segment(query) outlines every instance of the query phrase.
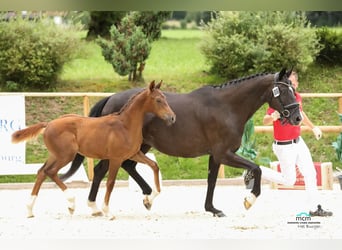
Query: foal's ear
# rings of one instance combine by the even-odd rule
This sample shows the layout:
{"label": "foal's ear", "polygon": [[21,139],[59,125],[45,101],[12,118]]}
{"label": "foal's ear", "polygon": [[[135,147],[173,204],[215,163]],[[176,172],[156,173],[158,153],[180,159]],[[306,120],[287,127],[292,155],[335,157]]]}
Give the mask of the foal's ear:
{"label": "foal's ear", "polygon": [[155,88],[158,89],[160,89],[161,86],[163,81],[161,80],[156,86]]}
{"label": "foal's ear", "polygon": [[149,88],[150,92],[153,92],[155,88],[155,81],[154,80],[150,83]]}
{"label": "foal's ear", "polygon": [[286,73],[286,68],[284,68],[279,72],[279,76],[278,80],[281,80],[283,78]]}

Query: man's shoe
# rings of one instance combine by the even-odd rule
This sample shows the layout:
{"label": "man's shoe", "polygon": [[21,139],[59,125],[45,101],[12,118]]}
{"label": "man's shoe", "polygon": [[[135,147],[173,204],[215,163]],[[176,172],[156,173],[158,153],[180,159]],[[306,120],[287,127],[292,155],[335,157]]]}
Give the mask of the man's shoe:
{"label": "man's shoe", "polygon": [[317,210],[313,212],[311,211],[309,212],[310,216],[322,216],[320,217],[332,216],[333,214],[332,212],[323,210],[321,206],[321,205],[316,206],[319,208]]}
{"label": "man's shoe", "polygon": [[244,176],[244,182],[246,186],[249,186],[250,181],[254,179],[254,175],[253,175],[252,171],[248,170],[245,170],[244,173],[243,178]]}

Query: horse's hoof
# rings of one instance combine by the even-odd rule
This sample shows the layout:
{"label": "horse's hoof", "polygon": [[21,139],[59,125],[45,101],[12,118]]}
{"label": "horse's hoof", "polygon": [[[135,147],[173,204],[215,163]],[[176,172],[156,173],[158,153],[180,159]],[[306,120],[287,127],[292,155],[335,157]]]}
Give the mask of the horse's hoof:
{"label": "horse's hoof", "polygon": [[214,215],[212,216],[217,217],[226,217],[226,215],[221,211],[219,211],[212,214]]}
{"label": "horse's hoof", "polygon": [[117,218],[115,216],[111,216],[110,219],[111,220],[115,220]]}
{"label": "horse's hoof", "polygon": [[69,207],[68,209],[70,214],[73,215],[75,210],[76,209],[72,208]]}
{"label": "horse's hoof", "polygon": [[145,199],[144,197],[143,203],[146,209],[149,210],[151,209],[153,202],[154,199],[158,196],[160,192],[153,190],[152,189],[152,193],[149,195],[145,195]]}
{"label": "horse's hoof", "polygon": [[31,214],[26,217],[28,218],[34,218],[34,216],[35,215]]}
{"label": "horse's hoof", "polygon": [[98,212],[94,212],[93,211],[92,216],[97,217],[103,216],[103,213],[100,211],[96,211]]}
{"label": "horse's hoof", "polygon": [[247,211],[253,204],[254,204],[256,200],[256,197],[252,192],[249,196],[245,197],[244,202],[244,206]]}
{"label": "horse's hoof", "polygon": [[145,207],[147,210],[151,210],[152,204],[148,199],[149,198],[147,198],[143,200],[143,203]]}

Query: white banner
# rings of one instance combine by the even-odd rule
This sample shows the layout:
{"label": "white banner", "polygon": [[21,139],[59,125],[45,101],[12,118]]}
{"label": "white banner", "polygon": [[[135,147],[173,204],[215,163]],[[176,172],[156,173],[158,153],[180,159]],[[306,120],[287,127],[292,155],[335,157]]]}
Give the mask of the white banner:
{"label": "white banner", "polygon": [[0,173],[1,171],[1,167],[15,166],[25,164],[25,143],[13,144],[12,145],[11,138],[12,133],[20,129],[25,128],[25,98],[22,94],[17,96],[0,96]]}
{"label": "white banner", "polygon": [[[26,142],[15,144],[11,143],[11,137],[13,132],[26,127],[25,122],[25,95],[3,96],[0,95],[0,175],[17,175],[36,174],[38,170],[42,167],[43,163],[26,164]],[[80,168],[67,182],[80,181],[89,182],[88,178],[83,165],[83,163]],[[58,172],[60,173],[65,173],[71,165],[69,164]]]}

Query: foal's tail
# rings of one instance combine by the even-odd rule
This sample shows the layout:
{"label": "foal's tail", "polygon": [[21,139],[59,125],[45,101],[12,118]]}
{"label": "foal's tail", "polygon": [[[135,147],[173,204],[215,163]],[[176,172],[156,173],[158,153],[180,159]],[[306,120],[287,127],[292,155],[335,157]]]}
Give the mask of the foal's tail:
{"label": "foal's tail", "polygon": [[46,122],[40,122],[40,123],[33,125],[24,129],[20,130],[17,131],[12,134],[12,143],[17,143],[31,139],[36,138],[46,127],[48,123]]}

